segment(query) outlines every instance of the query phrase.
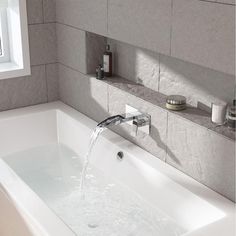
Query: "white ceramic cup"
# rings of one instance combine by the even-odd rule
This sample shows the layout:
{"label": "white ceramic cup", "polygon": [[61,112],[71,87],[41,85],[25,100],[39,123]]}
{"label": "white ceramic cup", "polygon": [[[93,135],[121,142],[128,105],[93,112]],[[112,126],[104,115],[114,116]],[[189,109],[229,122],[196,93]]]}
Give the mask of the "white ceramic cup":
{"label": "white ceramic cup", "polygon": [[211,118],[212,122],[220,125],[224,124],[226,119],[227,104],[225,103],[212,103],[212,114]]}

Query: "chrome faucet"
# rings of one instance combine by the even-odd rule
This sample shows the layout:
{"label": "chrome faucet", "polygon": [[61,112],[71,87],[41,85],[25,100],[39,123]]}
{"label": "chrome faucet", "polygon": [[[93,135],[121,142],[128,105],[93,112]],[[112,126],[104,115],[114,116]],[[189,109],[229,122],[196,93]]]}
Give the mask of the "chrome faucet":
{"label": "chrome faucet", "polygon": [[136,137],[138,132],[139,128],[143,127],[147,127],[148,129],[147,133],[149,134],[150,133],[151,123],[151,116],[147,114],[141,114],[137,116],[136,115],[134,119],[133,118],[132,127],[132,131],[131,135],[134,137]]}
{"label": "chrome faucet", "polygon": [[138,129],[145,126],[148,128],[148,132],[146,133],[149,133],[151,125],[151,116],[145,113],[136,112],[134,113],[127,113],[122,115],[118,115],[109,117],[103,121],[98,124],[97,126],[103,128],[110,128],[108,127],[119,125],[123,123],[132,122],[132,136],[137,136]]}

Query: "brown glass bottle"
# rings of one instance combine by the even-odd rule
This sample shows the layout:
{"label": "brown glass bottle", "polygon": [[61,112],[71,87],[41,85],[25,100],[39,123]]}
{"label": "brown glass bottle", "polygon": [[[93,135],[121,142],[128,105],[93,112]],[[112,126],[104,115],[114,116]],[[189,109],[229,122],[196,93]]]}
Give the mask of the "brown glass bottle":
{"label": "brown glass bottle", "polygon": [[105,77],[111,77],[112,75],[112,52],[110,50],[110,45],[107,45],[106,47],[106,51],[104,52],[103,59],[103,63],[104,73]]}

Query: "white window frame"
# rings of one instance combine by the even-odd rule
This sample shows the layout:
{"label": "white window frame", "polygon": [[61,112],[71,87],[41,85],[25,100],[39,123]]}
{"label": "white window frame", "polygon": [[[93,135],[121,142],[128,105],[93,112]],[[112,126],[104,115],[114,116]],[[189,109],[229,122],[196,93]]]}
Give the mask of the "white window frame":
{"label": "white window frame", "polygon": [[1,23],[0,32],[3,37],[3,56],[0,56],[0,79],[5,79],[30,75],[30,60],[29,51],[28,28],[27,17],[26,4],[26,0],[0,0],[0,11]]}
{"label": "white window frame", "polygon": [[0,27],[1,45],[2,55],[0,55],[0,63],[7,62],[11,61],[10,60],[9,49],[9,40],[8,33],[7,16],[7,9],[2,7],[1,9],[0,7]]}

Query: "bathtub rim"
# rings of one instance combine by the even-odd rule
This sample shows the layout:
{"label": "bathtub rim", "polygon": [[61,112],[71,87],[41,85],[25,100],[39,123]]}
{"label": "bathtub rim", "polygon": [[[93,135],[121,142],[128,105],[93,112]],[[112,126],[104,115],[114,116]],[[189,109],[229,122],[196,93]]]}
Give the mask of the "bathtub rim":
{"label": "bathtub rim", "polygon": [[[171,166],[165,163],[144,150],[137,146],[132,151],[136,152],[136,155],[140,155],[140,151],[143,152],[150,157],[148,160],[150,165],[154,165],[160,172],[165,175],[178,184],[182,186],[194,194],[205,200],[210,204],[223,211],[226,215],[225,219],[231,221],[235,219],[235,204],[231,201],[200,183],[183,173]],[[30,114],[34,114],[44,112],[51,110],[59,111],[65,113],[71,117],[75,119],[83,119],[89,126],[94,127],[97,123],[86,116],[70,107],[59,101],[55,102],[17,109],[3,112],[0,113],[0,121],[8,119],[14,119],[20,116],[26,116]],[[185,235],[192,235],[192,232]],[[226,223],[227,227],[227,231],[229,232],[229,229]],[[109,132],[105,135],[110,136]],[[152,161],[153,157],[156,159]],[[234,233],[232,230],[232,236]],[[224,225],[221,226],[224,227]]]}

